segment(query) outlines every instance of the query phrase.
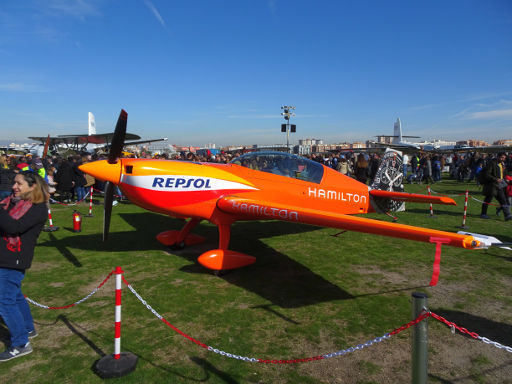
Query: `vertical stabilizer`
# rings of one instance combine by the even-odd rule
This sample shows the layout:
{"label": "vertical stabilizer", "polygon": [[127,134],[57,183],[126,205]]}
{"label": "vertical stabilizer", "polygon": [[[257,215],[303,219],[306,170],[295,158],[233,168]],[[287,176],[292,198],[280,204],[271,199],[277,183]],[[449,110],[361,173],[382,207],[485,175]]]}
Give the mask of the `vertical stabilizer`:
{"label": "vertical stabilizer", "polygon": [[398,117],[396,121],[394,124],[394,131],[392,143],[401,143],[402,141],[402,133],[401,122],[399,118]]}
{"label": "vertical stabilizer", "polygon": [[95,118],[92,112],[89,112],[88,115],[88,135],[92,135],[96,134],[96,131]]}

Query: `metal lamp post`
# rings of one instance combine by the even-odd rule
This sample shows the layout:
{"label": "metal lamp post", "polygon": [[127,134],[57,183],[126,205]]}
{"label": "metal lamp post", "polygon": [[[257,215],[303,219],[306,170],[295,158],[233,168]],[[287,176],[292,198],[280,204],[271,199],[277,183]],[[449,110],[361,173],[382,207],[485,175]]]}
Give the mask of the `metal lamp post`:
{"label": "metal lamp post", "polygon": [[280,108],[284,111],[281,114],[284,118],[286,120],[286,124],[282,124],[281,127],[281,132],[286,132],[287,136],[287,146],[288,152],[290,151],[289,144],[289,135],[291,131],[292,133],[296,132],[296,125],[292,124],[290,124],[290,117],[296,116],[294,115],[296,114],[292,111],[296,109],[295,108],[294,106],[283,106]]}

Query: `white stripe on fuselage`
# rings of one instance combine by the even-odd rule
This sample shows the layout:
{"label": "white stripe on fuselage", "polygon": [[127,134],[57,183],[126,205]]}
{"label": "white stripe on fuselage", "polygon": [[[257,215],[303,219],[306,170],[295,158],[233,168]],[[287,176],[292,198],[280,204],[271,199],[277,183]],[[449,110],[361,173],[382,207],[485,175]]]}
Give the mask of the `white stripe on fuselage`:
{"label": "white stripe on fuselage", "polygon": [[241,183],[208,177],[201,177],[185,175],[156,175],[136,176],[123,174],[121,178],[121,183],[127,184],[135,187],[158,191],[201,191],[245,189],[248,190],[255,190],[256,188]]}

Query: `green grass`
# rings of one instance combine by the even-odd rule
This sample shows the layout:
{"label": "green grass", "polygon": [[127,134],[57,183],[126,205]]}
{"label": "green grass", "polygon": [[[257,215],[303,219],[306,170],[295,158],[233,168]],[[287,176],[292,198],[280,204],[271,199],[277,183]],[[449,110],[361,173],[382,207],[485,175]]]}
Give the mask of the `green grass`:
{"label": "green grass", "polygon": [[[471,251],[443,246],[440,281],[436,287],[429,287],[435,245],[349,232],[334,236],[339,230],[278,222],[240,222],[233,226],[230,248],[256,256],[256,264],[218,277],[195,262],[200,253],[217,246],[217,229],[204,221],[194,231],[207,237],[207,243],[180,251],[167,250],[156,241],[155,235],[164,230],[181,228],[182,221],[145,211],[132,204],[120,204],[114,207],[109,241],[101,243],[102,205],[94,206],[94,218],[83,217],[82,233],[72,233],[72,208],[52,205],[54,224],[60,226],[60,231],[41,234],[32,268],[27,273],[23,286],[24,294],[44,305],[61,306],[75,302],[93,290],[115,266],[122,266],[126,278],[146,301],[169,322],[203,343],[233,354],[266,359],[289,359],[309,357],[344,349],[380,336],[411,320],[411,292],[420,291],[428,294],[430,309],[463,327],[506,345],[512,345],[512,316],[510,290],[512,286],[512,253],[501,249]],[[122,351],[130,351],[140,357],[134,373],[111,382],[242,383],[335,383],[410,382],[410,330],[405,331],[379,344],[346,356],[296,365],[270,365],[242,362],[209,352],[179,335],[159,320],[123,287],[122,326]],[[94,383],[103,381],[91,370],[97,359],[114,352],[114,278],[81,305],[63,311],[31,307],[40,336],[33,340],[34,353],[1,365],[3,383]],[[510,354],[464,336],[451,334],[449,329],[431,319],[429,323],[430,381],[449,382],[472,377],[480,382],[503,383],[511,376]],[[462,221],[463,197],[456,197],[457,207],[434,206],[435,218],[428,218],[428,205],[408,204],[406,212],[398,213],[398,222],[456,232]],[[486,221],[479,218],[480,203],[470,200],[467,222],[469,231],[493,235],[505,241],[512,241],[512,223],[495,218]],[[435,192],[458,194],[469,188],[471,195],[483,199],[476,186],[447,180],[432,186]],[[425,186],[408,184],[406,191],[426,193]],[[3,343],[8,341],[8,330],[0,328]],[[80,213],[87,214],[89,205],[80,205]],[[391,220],[383,215],[371,214],[376,219]]]}

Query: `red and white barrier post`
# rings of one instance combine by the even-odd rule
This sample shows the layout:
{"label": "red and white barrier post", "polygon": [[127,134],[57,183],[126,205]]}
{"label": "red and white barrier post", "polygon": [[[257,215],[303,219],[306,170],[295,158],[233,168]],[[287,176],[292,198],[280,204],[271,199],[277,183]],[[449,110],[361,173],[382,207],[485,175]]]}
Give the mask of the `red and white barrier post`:
{"label": "red and white barrier post", "polygon": [[[428,216],[433,217],[434,217],[433,209],[433,205],[434,204],[430,203],[430,215]],[[431,190],[430,186],[427,186],[428,195],[430,198],[431,194]]]}
{"label": "red and white barrier post", "polygon": [[115,270],[116,280],[115,307],[115,329],[114,354],[105,356],[98,361],[95,367],[96,372],[103,378],[108,378],[121,377],[135,370],[138,359],[138,357],[132,353],[120,352],[121,344],[121,299],[122,277],[123,272],[122,268],[118,266]]}
{"label": "red and white barrier post", "polygon": [[53,232],[58,230],[59,228],[58,226],[54,226],[53,223],[52,219],[51,210],[52,209],[48,208],[48,216],[49,226],[44,226],[43,231],[48,232]]}
{"label": "red and white barrier post", "polygon": [[116,275],[116,281],[115,304],[115,338],[114,357],[116,360],[120,359],[121,333],[121,293],[122,283],[121,276],[123,272],[121,267],[116,267],[115,273]]}
{"label": "red and white barrier post", "polygon": [[93,217],[92,210],[93,200],[93,186],[91,186],[90,191],[90,197],[89,212],[86,216],[85,214],[84,217]]}
{"label": "red and white barrier post", "polygon": [[467,228],[466,225],[467,209],[469,193],[467,189],[465,192],[464,210],[463,215],[463,219],[461,227],[462,229],[466,229]]}

